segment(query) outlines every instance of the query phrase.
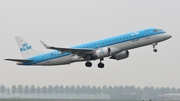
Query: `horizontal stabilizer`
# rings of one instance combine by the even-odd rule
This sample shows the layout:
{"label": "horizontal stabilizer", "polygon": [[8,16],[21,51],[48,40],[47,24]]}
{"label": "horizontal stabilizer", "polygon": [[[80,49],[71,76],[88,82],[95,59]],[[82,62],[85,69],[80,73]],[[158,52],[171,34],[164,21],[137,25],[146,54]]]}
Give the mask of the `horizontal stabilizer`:
{"label": "horizontal stabilizer", "polygon": [[28,63],[29,62],[35,62],[32,60],[20,59],[5,59],[5,60],[17,62],[24,62]]}

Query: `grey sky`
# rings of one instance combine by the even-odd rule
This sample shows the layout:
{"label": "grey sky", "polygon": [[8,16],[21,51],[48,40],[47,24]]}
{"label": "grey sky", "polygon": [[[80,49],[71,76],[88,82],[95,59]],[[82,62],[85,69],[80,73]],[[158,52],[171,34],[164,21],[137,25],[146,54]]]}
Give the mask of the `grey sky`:
{"label": "grey sky", "polygon": [[[14,84],[31,85],[33,84],[42,86],[45,85],[95,85],[99,86],[106,85],[133,85],[142,87],[147,86],[149,82],[156,87],[176,87],[180,88],[180,67],[180,51],[179,42],[180,22],[180,0],[0,0],[0,45],[1,49],[0,60],[0,84],[4,84],[10,86]],[[8,58],[22,58],[14,38],[16,36],[23,36],[34,48],[40,52],[47,51],[38,40],[43,40],[46,44],[62,47],[68,47],[83,43],[84,43],[125,33],[151,27],[155,27],[163,29],[173,36],[171,39],[161,43],[157,46],[158,52],[154,53],[151,46],[144,47],[132,50],[130,50],[130,58],[120,61],[105,59],[105,68],[100,70],[97,66],[98,61],[94,61],[92,68],[87,68],[84,66],[84,62],[70,64],[72,65],[45,67],[41,66],[35,67],[37,66],[17,66],[15,63],[2,60]]]}

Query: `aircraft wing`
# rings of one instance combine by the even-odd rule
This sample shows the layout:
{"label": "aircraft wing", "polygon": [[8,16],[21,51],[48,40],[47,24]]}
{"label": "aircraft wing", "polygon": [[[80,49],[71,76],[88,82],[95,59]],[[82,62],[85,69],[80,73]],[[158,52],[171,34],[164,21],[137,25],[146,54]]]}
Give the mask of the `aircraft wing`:
{"label": "aircraft wing", "polygon": [[70,52],[74,54],[74,53],[77,54],[90,54],[94,53],[95,50],[93,49],[89,49],[75,48],[63,48],[51,46],[46,45],[44,42],[40,41],[45,47],[47,49],[59,50],[60,51],[64,53],[65,52]]}
{"label": "aircraft wing", "polygon": [[20,59],[5,59],[5,60],[18,62],[35,62],[32,60]]}

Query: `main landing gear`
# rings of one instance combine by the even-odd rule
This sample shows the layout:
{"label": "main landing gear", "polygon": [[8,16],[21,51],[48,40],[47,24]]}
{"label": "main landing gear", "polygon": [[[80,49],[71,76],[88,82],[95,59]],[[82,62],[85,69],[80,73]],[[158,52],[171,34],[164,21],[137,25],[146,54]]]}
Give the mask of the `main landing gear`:
{"label": "main landing gear", "polygon": [[157,52],[157,48],[156,50],[155,48],[157,44],[158,43],[154,43],[153,46],[153,51],[156,52]]}
{"label": "main landing gear", "polygon": [[[104,60],[102,59],[100,59],[100,60],[100,64],[99,62],[97,66],[100,68],[104,68],[104,63],[101,62],[102,61]],[[92,63],[88,61],[85,63],[86,68],[87,67],[91,67],[92,65]]]}
{"label": "main landing gear", "polygon": [[100,64],[99,62],[98,65],[99,68],[104,68],[104,63],[101,62],[101,61],[105,59],[100,59]]}
{"label": "main landing gear", "polygon": [[85,63],[86,68],[87,67],[91,67],[92,65],[92,63],[88,61]]}

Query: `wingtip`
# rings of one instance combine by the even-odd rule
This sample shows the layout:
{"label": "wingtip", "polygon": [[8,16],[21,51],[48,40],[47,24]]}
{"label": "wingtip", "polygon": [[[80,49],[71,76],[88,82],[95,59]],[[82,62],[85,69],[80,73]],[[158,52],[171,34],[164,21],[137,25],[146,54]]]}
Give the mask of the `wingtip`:
{"label": "wingtip", "polygon": [[4,61],[10,61],[10,59],[4,59]]}
{"label": "wingtip", "polygon": [[44,47],[48,47],[47,46],[44,42],[40,40],[40,41],[43,45]]}

